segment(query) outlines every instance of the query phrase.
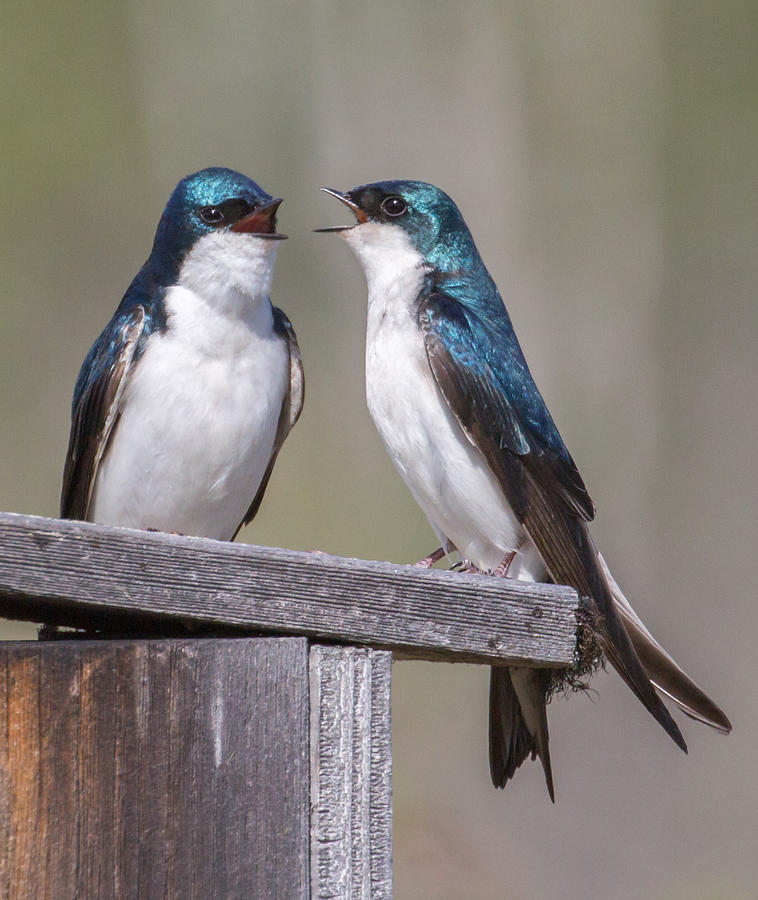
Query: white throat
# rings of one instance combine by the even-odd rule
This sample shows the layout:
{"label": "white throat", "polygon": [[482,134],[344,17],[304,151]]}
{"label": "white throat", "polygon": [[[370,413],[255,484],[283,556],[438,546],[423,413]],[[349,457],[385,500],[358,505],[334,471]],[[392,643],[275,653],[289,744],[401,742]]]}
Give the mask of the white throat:
{"label": "white throat", "polygon": [[202,237],[188,253],[179,272],[178,285],[191,291],[221,312],[226,305],[235,311],[250,298],[255,299],[269,296],[279,241],[226,231],[212,233]]}
{"label": "white throat", "polygon": [[400,293],[412,295],[407,298],[412,301],[417,294],[427,267],[423,257],[413,246],[405,231],[400,226],[373,222],[366,222],[339,233],[357,256],[365,272],[369,294],[369,305],[374,300],[385,299],[388,292],[395,296]]}

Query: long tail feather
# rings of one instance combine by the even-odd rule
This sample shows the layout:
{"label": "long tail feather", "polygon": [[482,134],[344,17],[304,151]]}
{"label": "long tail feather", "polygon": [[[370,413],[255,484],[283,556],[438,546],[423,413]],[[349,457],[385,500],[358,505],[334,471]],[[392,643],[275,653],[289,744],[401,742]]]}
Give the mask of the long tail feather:
{"label": "long tail feather", "polygon": [[490,720],[489,729],[490,771],[494,787],[503,788],[526,758],[539,756],[542,764],[549,796],[555,802],[546,711],[546,681],[543,672],[539,670],[492,667],[490,682]]}
{"label": "long tail feather", "polygon": [[619,674],[638,698],[679,747],[687,753],[687,747],[678,725],[654,689],[617,611],[609,585],[602,569],[597,548],[592,540],[586,523],[568,515],[557,516],[539,485],[532,480],[530,502],[525,523],[528,532],[540,553],[555,583],[571,585],[583,596],[592,597],[600,617],[598,628],[603,650]]}
{"label": "long tail feather", "polygon": [[603,557],[599,555],[600,562],[617,610],[641,662],[654,686],[690,717],[728,735],[732,728],[729,719],[716,703],[686,674],[670,655],[654,638],[629,603],[611,574]]}

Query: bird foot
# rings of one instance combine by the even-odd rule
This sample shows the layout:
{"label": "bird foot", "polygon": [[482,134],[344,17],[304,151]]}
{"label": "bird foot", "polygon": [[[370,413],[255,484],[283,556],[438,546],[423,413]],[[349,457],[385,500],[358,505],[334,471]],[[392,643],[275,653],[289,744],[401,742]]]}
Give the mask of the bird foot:
{"label": "bird foot", "polygon": [[414,567],[425,568],[431,568],[436,563],[440,561],[448,552],[444,547],[440,547],[422,559],[413,564]]}
{"label": "bird foot", "polygon": [[507,577],[511,566],[517,554],[517,550],[515,549],[508,552],[498,566],[490,573],[496,577]]}
{"label": "bird foot", "polygon": [[466,574],[487,575],[493,574],[491,571],[481,569],[468,560],[463,560],[451,566],[451,570]]}
{"label": "bird foot", "polygon": [[464,560],[452,566],[451,569],[467,574],[473,574],[486,575],[503,578],[507,577],[511,566],[517,554],[518,548],[507,552],[502,560],[495,569],[489,569],[485,570],[476,566],[468,560]]}

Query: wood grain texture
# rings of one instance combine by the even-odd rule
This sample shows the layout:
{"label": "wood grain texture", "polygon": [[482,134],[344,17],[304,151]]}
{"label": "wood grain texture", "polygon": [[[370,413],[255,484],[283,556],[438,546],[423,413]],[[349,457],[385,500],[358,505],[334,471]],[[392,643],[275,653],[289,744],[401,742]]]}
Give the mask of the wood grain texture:
{"label": "wood grain texture", "polygon": [[0,770],[0,896],[14,900],[101,898],[307,898],[309,891],[308,651],[305,639],[228,639],[0,644]]}
{"label": "wood grain texture", "polygon": [[392,897],[393,882],[392,823],[392,743],[391,720],[391,654],[374,652],[372,657],[370,693],[371,697],[371,716],[370,720],[371,740],[369,813],[370,845],[370,858],[372,897],[381,900]]}
{"label": "wood grain texture", "polygon": [[157,633],[171,625],[230,627],[276,633],[299,634],[327,641],[387,648],[404,658],[564,667],[572,662],[575,649],[577,596],[573,589],[399,565],[108,527],[4,513],[0,514],[0,616],[137,633]]}
{"label": "wood grain texture", "polygon": [[316,646],[310,649],[311,758],[311,895],[313,899],[338,898],[342,900],[389,900],[392,896],[391,740],[390,717],[390,677],[391,653],[360,648]]}

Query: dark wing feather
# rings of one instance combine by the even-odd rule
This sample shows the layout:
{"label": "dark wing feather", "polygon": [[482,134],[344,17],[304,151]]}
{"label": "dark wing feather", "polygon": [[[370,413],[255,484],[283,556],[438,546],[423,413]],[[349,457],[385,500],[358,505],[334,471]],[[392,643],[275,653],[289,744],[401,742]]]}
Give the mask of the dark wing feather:
{"label": "dark wing feather", "polygon": [[429,364],[445,399],[474,445],[479,448],[500,484],[507,499],[541,555],[551,577],[557,583],[574,587],[581,596],[592,597],[601,616],[601,636],[606,654],[635,694],[681,748],[687,748],[676,723],[654,690],[618,614],[586,524],[594,512],[592,501],[533,381],[511,328],[497,331],[455,299],[437,291],[424,299],[419,307],[419,323],[424,333]]}
{"label": "dark wing feather", "polygon": [[280,415],[271,458],[252,503],[234,535],[233,540],[242,527],[252,521],[259,509],[275,464],[278,453],[290,431],[297,421],[302,410],[304,399],[304,378],[301,353],[294,330],[286,314],[279,308],[273,306],[274,324],[274,331],[282,340],[286,341],[288,347],[290,375],[289,387],[285,394]]}
{"label": "dark wing feather", "polygon": [[645,670],[656,688],[672,700],[689,716],[726,734],[732,729],[729,719],[713,700],[687,675],[670,655],[655,639],[637,615],[613,578],[603,559],[599,555],[600,563],[614,599],[614,604],[622,619],[625,628]]}
{"label": "dark wing feather", "polygon": [[92,348],[86,359],[77,382],[72,407],[72,421],[61,495],[61,518],[87,520],[99,466],[121,411],[121,402],[130,371],[134,362],[138,342],[144,327],[145,311],[142,306],[135,306],[127,313],[112,322]]}
{"label": "dark wing feather", "polygon": [[[493,328],[453,298],[438,291],[427,297],[419,309],[419,322],[424,334],[428,359],[440,389],[473,443],[482,450],[496,473],[512,479],[512,473],[501,472],[503,457],[509,460],[514,456],[539,475],[539,482],[554,500],[583,520],[594,518],[594,505],[573,460],[564,444],[547,408],[532,379],[512,329],[508,328],[508,334],[495,334]],[[515,503],[508,497],[517,515],[523,507],[523,496]]]}

